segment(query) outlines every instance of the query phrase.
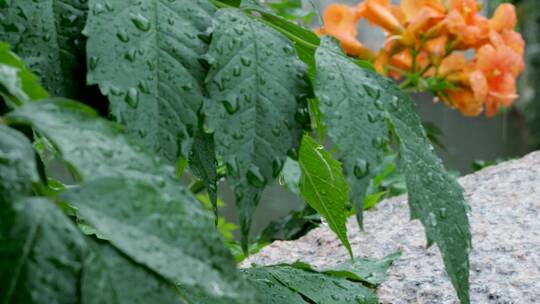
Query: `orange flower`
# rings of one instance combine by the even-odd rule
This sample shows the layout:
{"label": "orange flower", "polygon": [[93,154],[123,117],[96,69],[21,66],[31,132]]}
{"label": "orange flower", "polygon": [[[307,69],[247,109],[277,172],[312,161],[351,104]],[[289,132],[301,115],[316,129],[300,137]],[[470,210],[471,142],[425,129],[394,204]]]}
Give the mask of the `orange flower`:
{"label": "orange flower", "polygon": [[456,89],[450,89],[445,91],[446,96],[442,98],[446,103],[458,109],[463,115],[468,116],[476,116],[482,113],[483,106],[483,102],[479,101],[474,95],[474,94],[470,88],[458,88]]}
{"label": "orange flower", "polygon": [[479,6],[475,0],[449,0],[449,7],[450,11],[444,20],[448,31],[459,39],[461,43],[457,44],[456,48],[461,49],[474,48],[485,43],[490,30],[489,26],[489,22],[487,18],[478,14]]}
{"label": "orange flower", "polygon": [[340,4],[332,4],[326,8],[323,16],[324,24],[324,28],[315,30],[318,35],[331,35],[340,41],[341,45],[347,54],[362,57],[367,56],[370,52],[367,48],[363,46],[361,42],[357,40],[357,31],[356,27],[360,17],[356,12],[355,8]]}
{"label": "orange flower", "polygon": [[522,62],[523,58],[508,46],[504,45],[499,45],[495,46],[488,44],[478,50],[475,68],[478,71],[471,74],[470,81],[471,88],[478,99],[484,99],[486,103],[486,115],[489,117],[493,116],[501,106],[509,106],[518,96],[516,93],[516,76],[520,73],[523,68]]}
{"label": "orange flower", "polygon": [[443,0],[402,0],[400,4],[401,9],[406,16],[407,20],[411,20],[415,18],[421,10],[425,8],[429,8],[440,13],[445,13],[446,9],[442,1]]}
{"label": "orange flower", "polygon": [[501,4],[496,10],[491,20],[489,21],[491,29],[492,29],[498,32],[501,32],[505,30],[513,30],[517,22],[516,10],[514,6],[510,4]]}
{"label": "orange flower", "polygon": [[387,33],[396,34],[402,33],[404,29],[401,23],[403,21],[404,17],[399,8],[391,4],[389,0],[365,0],[357,5],[357,14],[362,17],[363,17],[371,23],[379,26],[384,29]]}

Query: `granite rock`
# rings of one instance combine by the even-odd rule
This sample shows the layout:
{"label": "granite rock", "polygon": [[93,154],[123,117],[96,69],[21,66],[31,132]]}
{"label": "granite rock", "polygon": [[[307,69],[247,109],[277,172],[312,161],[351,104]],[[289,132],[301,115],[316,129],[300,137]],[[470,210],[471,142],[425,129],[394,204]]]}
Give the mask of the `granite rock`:
{"label": "granite rock", "polygon": [[[473,238],[473,249],[471,253],[471,302],[493,304],[528,303],[540,303],[540,152],[535,152],[521,159],[506,162],[459,179],[471,208],[470,218]],[[350,241],[356,256],[381,258],[395,251],[402,251],[402,256],[390,269],[388,280],[376,289],[381,303],[390,304],[415,303],[428,304],[459,303],[445,271],[440,253],[435,245],[426,250],[426,240],[423,228],[419,221],[410,221],[406,197],[402,196],[381,202],[377,207],[365,213],[365,232],[360,233],[354,219],[349,219],[348,228]],[[295,241],[278,241],[266,247],[259,253],[244,261],[243,268],[252,264],[265,265],[301,260],[318,267],[334,265],[348,259],[347,251],[328,227],[324,226]]]}

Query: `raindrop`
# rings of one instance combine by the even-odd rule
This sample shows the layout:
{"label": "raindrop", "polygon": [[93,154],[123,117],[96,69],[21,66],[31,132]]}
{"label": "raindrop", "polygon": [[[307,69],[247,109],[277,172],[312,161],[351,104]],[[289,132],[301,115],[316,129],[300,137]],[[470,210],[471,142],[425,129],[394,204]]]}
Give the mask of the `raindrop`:
{"label": "raindrop", "polygon": [[277,127],[272,128],[272,132],[275,136],[279,136],[281,134],[281,130],[280,130],[279,126],[275,126]]}
{"label": "raindrop", "polygon": [[367,114],[368,121],[371,123],[375,123],[377,120],[377,116],[370,112],[370,113]]}
{"label": "raindrop", "polygon": [[234,66],[233,71],[233,76],[238,77],[241,75],[241,68],[238,66]]}
{"label": "raindrop", "polygon": [[135,88],[131,88],[129,89],[128,90],[125,99],[126,103],[133,108],[137,108],[139,100],[138,92]]}
{"label": "raindrop", "polygon": [[364,86],[363,84],[364,89],[369,96],[375,99],[378,99],[380,96],[380,90],[364,84]]}
{"label": "raindrop", "polygon": [[136,55],[137,53],[135,48],[133,48],[129,50],[124,54],[124,58],[129,61],[132,62],[134,62],[136,58]]}
{"label": "raindrop", "polygon": [[366,176],[369,172],[369,164],[366,160],[362,159],[357,159],[354,166],[353,173],[358,179],[360,179]]}
{"label": "raindrop", "polygon": [[118,39],[122,42],[126,43],[130,41],[129,36],[126,30],[124,29],[122,29],[118,31],[116,35]]}
{"label": "raindrop", "polygon": [[372,140],[372,143],[373,147],[378,148],[383,148],[385,146],[386,142],[386,138],[382,137],[377,137]]}
{"label": "raindrop", "polygon": [[284,164],[282,160],[278,158],[277,158],[272,161],[272,174],[274,178],[278,176]]}
{"label": "raindrop", "polygon": [[138,29],[145,32],[150,30],[151,27],[151,23],[150,22],[147,18],[140,14],[132,14],[131,16],[131,20],[137,29]]}
{"label": "raindrop", "polygon": [[105,11],[105,10],[104,6],[100,3],[96,3],[93,9],[94,14],[96,15],[100,14]]}
{"label": "raindrop", "polygon": [[307,125],[310,121],[309,112],[307,108],[301,108],[295,113],[294,117],[297,122],[302,125]]}
{"label": "raindrop", "polygon": [[439,216],[441,219],[445,219],[447,216],[447,212],[446,208],[441,208],[439,211]]}
{"label": "raindrop", "polygon": [[184,91],[188,92],[192,90],[193,89],[193,85],[191,83],[187,83],[181,86],[181,87]]}
{"label": "raindrop", "polygon": [[244,136],[241,131],[238,130],[234,132],[232,137],[237,140],[240,140],[244,138]]}
{"label": "raindrop", "polygon": [[381,111],[385,110],[384,109],[384,103],[379,99],[375,100],[375,104],[374,102],[376,108]]}
{"label": "raindrop", "polygon": [[266,183],[266,179],[264,177],[261,173],[258,167],[254,165],[252,165],[246,174],[246,177],[248,181],[251,185],[255,187],[260,188],[264,187]]}
{"label": "raindrop", "polygon": [[244,66],[248,67],[251,66],[252,62],[253,61],[249,58],[244,56],[241,57],[241,62]]}
{"label": "raindrop", "polygon": [[141,80],[138,85],[138,87],[142,93],[149,94],[150,92],[149,86],[147,81],[143,80]]}
{"label": "raindrop", "polygon": [[228,174],[228,175],[233,176],[237,176],[239,175],[238,164],[236,159],[237,158],[233,156],[232,159],[231,159],[226,162],[226,166]]}
{"label": "raindrop", "polygon": [[95,56],[91,56],[89,59],[89,66],[90,70],[94,70],[97,66],[99,61],[99,58]]}
{"label": "raindrop", "polygon": [[394,111],[398,110],[399,106],[399,98],[396,96],[392,96],[392,99],[389,104],[390,104],[390,107],[392,111]]}
{"label": "raindrop", "polygon": [[119,96],[123,94],[124,92],[119,88],[115,86],[111,86],[110,89],[111,94],[115,96]]}
{"label": "raindrop", "polygon": [[225,100],[224,99],[223,104],[227,112],[232,115],[232,114],[236,113],[239,109],[239,104],[237,100],[238,99],[233,99],[233,101]]}

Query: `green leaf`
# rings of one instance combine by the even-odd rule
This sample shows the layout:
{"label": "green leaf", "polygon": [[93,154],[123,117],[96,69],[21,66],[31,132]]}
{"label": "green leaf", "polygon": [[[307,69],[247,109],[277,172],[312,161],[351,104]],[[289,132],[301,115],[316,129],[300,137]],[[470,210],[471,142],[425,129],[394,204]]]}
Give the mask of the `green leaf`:
{"label": "green leaf", "polygon": [[81,275],[82,264],[85,242],[75,226],[51,203],[47,200],[34,198],[15,202],[11,205],[6,205],[0,208],[0,303],[79,303],[79,290],[76,283]]}
{"label": "green leaf", "polygon": [[248,1],[244,0],[242,3],[241,8],[248,11],[255,11],[259,13],[266,24],[284,35],[289,39],[294,42],[294,45],[300,59],[309,66],[308,72],[311,79],[315,79],[315,58],[314,60],[315,51],[320,43],[319,37],[310,29],[305,28],[275,14],[271,9],[264,6],[256,1],[250,0]]}
{"label": "green leaf", "polygon": [[366,77],[366,73],[346,58],[334,43],[328,38],[324,38],[321,46],[316,52],[317,68],[317,80],[316,93],[320,101],[320,107],[328,134],[337,147],[343,163],[344,172],[351,188],[351,197],[355,205],[358,222],[362,226],[362,214],[364,197],[370,181],[377,173],[374,168],[384,157],[384,145],[387,140],[388,131],[383,105],[376,99],[384,88],[374,79]]}
{"label": "green leaf", "polygon": [[[178,226],[173,226],[172,237],[181,234],[187,245],[181,252],[189,253],[191,257],[201,257],[218,270],[208,273],[209,277],[221,270],[234,276],[234,261],[213,227],[210,215],[205,212],[193,196],[182,187],[176,179],[174,167],[166,165],[159,159],[146,154],[141,148],[130,144],[117,125],[100,118],[88,107],[65,99],[55,99],[47,101],[28,104],[9,114],[6,119],[9,124],[31,126],[39,133],[46,137],[57,149],[63,158],[78,174],[80,178],[87,181],[100,180],[107,177],[126,178],[132,179],[130,188],[139,181],[149,193],[139,193],[143,190],[137,188],[127,194],[128,185],[110,189],[112,196],[101,197],[102,191],[95,191],[100,198],[95,203],[102,201],[110,204],[102,207],[108,209],[103,214],[128,208],[130,203],[140,203],[139,198],[149,199],[147,208],[152,207],[150,203],[163,200],[164,202],[174,200],[174,202],[166,205],[171,211],[167,216],[177,216],[176,220],[186,219]],[[81,213],[80,216],[100,233],[109,239],[114,239]],[[115,206],[115,200],[126,195],[133,195],[130,200],[122,205]],[[167,273],[169,280],[175,275],[174,271],[182,271],[182,267],[174,269],[170,268]],[[144,218],[137,226],[152,220],[146,212]],[[159,228],[161,234],[168,226],[164,226]],[[100,220],[113,220],[109,215]],[[188,274],[196,278],[195,273]],[[203,269],[199,262],[192,267],[198,265]],[[106,184],[98,186],[107,188]],[[142,208],[141,212],[150,210]],[[155,259],[157,264],[161,259]],[[136,216],[143,216],[139,212]],[[130,256],[136,253],[130,252]]]}
{"label": "green leaf", "polygon": [[77,96],[84,86],[84,44],[84,38],[81,33],[86,21],[87,1],[73,0],[45,0],[41,1],[3,1],[0,6],[1,20],[0,40],[6,41],[13,46],[13,51],[23,58],[30,70],[37,74],[44,86],[52,95],[72,97]]}
{"label": "green leaf", "polygon": [[441,161],[433,152],[433,147],[427,137],[420,120],[416,113],[416,106],[413,100],[398,89],[395,85],[391,85],[386,92],[385,101],[391,100],[395,97],[399,102],[398,106],[387,105],[391,112],[390,121],[400,141],[400,156],[399,161],[400,169],[405,175],[408,192],[408,198],[411,214],[411,219],[419,219],[425,228],[429,247],[435,241],[441,251],[446,269],[453,285],[462,303],[469,303],[469,254],[471,247],[471,236],[469,222],[467,214],[469,208],[463,196],[463,189],[457,182],[445,169]]}
{"label": "green leaf", "polygon": [[264,267],[253,267],[255,268],[243,269],[241,272],[246,280],[258,291],[259,299],[259,303],[264,304],[281,304],[285,303],[290,304],[307,304],[308,302],[304,301],[300,293],[298,293],[284,285],[279,281]]}
{"label": "green leaf", "polygon": [[21,133],[4,125],[0,125],[0,202],[10,203],[19,197],[31,194],[32,186],[33,183],[39,181],[39,177],[33,147],[26,137]]}
{"label": "green leaf", "polygon": [[189,159],[190,167],[194,175],[201,179],[204,183],[206,189],[214,212],[216,224],[218,219],[218,207],[217,184],[218,180],[217,165],[213,135],[205,133],[201,129],[195,134],[193,146]]}
{"label": "green leaf", "polygon": [[297,161],[289,157],[286,160],[280,175],[279,180],[280,184],[286,187],[288,190],[297,195],[300,196],[299,183],[301,174],[301,170],[298,161]]}
{"label": "green leaf", "polygon": [[27,104],[8,114],[5,118],[8,123],[14,125],[30,126],[39,133],[47,138],[65,161],[70,165],[78,179],[85,180],[114,176],[128,176],[151,182],[157,185],[166,185],[167,189],[176,188],[178,184],[172,167],[165,165],[160,158],[155,158],[146,153],[139,147],[130,143],[123,134],[123,130],[119,125],[100,118],[95,111],[79,103],[67,99],[53,98],[37,103]]}
{"label": "green leaf", "polygon": [[48,95],[38,82],[36,76],[29,71],[19,57],[10,51],[10,47],[7,44],[0,42],[0,93],[5,101],[10,102],[12,107],[16,105],[20,105],[31,100],[46,98]]}
{"label": "green leaf", "polygon": [[[379,144],[387,140],[387,123],[399,139],[399,171],[405,174],[412,219],[419,219],[425,227],[429,246],[435,241],[441,250],[447,271],[462,303],[469,303],[469,261],[468,257],[471,245],[471,237],[467,213],[468,207],[463,197],[463,190],[457,182],[444,168],[440,159],[436,156],[417,115],[413,100],[397,88],[394,82],[368,70],[360,68],[337,52],[337,44],[325,38],[323,45],[317,52],[317,59],[319,78],[317,90],[330,135],[343,153],[345,171],[351,182],[356,168],[353,159],[365,160],[360,167],[368,169],[383,156]],[[363,178],[350,186],[355,190],[364,192],[367,179]],[[369,174],[370,170],[358,170]],[[369,119],[369,114],[377,119]]]}
{"label": "green leaf", "polygon": [[259,241],[267,242],[270,243],[276,240],[294,240],[303,236],[313,229],[318,227],[321,222],[320,218],[316,211],[310,205],[305,205],[305,207],[298,211],[294,211],[283,217],[269,223],[258,238]]}
{"label": "green leaf", "polygon": [[217,233],[205,222],[199,220],[207,218],[203,211],[191,205],[181,196],[171,197],[155,186],[143,182],[120,178],[106,178],[83,184],[82,186],[63,193],[61,198],[77,209],[77,214],[90,224],[116,248],[137,262],[152,270],[166,280],[195,291],[201,291],[210,296],[217,298],[226,298],[238,300],[247,295],[237,290],[238,278],[234,261],[229,251],[223,246]]}
{"label": "green leaf", "polygon": [[224,158],[235,192],[239,209],[244,248],[247,248],[247,238],[251,224],[251,216],[257,205],[264,187],[277,177],[285,161],[287,152],[298,148],[303,125],[309,123],[309,116],[306,108],[305,99],[309,93],[305,66],[297,57],[291,42],[274,30],[234,9],[222,9],[217,13],[213,38],[206,59],[212,65],[206,80],[207,88],[210,98],[205,105],[205,112],[209,128],[215,132],[216,150]]}
{"label": "green leaf", "polygon": [[87,242],[90,249],[88,254],[85,259],[83,265],[84,269],[81,281],[81,302],[88,304],[117,303],[131,303],[135,304],[156,303],[185,303],[181,299],[175,285],[150,271],[142,265],[136,263],[106,243],[94,241],[89,239]]}
{"label": "green leaf", "polygon": [[270,266],[265,268],[275,279],[288,288],[302,295],[302,297],[309,300],[309,303],[340,304],[348,304],[352,303],[365,304],[378,304],[377,298],[373,291],[357,282],[353,282],[343,278],[335,277],[323,274],[307,271],[284,265],[286,266]]}
{"label": "green leaf", "polygon": [[337,161],[308,135],[304,135],[300,151],[299,163],[301,170],[300,189],[302,196],[306,202],[325,218],[329,226],[337,235],[352,257],[352,250],[347,237],[347,226],[346,228],[347,214],[346,205],[348,201],[348,185],[342,173],[341,164]]}
{"label": "green leaf", "polygon": [[142,1],[135,5],[132,1],[126,0],[109,1],[103,0],[89,0],[91,10],[84,33],[88,37],[87,50],[89,71],[87,80],[91,84],[98,84],[101,90],[110,99],[112,115],[119,121],[127,125],[127,133],[142,145],[149,147],[171,162],[175,162],[179,153],[186,158],[191,148],[192,138],[198,125],[197,112],[202,104],[202,82],[207,70],[196,59],[207,51],[207,43],[197,36],[210,26],[215,8],[205,0],[187,0],[165,1],[156,0]]}
{"label": "green leaf", "polygon": [[346,278],[350,280],[363,282],[375,286],[384,282],[387,278],[387,272],[391,265],[401,256],[400,251],[387,256],[381,260],[376,260],[368,258],[358,258],[330,267],[325,268],[319,271],[324,273],[339,277]]}

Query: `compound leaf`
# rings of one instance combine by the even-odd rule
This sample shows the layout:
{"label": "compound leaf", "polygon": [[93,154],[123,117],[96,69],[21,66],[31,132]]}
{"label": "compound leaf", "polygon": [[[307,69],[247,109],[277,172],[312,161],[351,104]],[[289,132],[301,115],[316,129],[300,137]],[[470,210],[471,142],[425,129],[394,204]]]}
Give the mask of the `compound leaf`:
{"label": "compound leaf", "polygon": [[291,42],[274,30],[234,9],[223,9],[217,12],[212,41],[206,59],[211,67],[206,80],[206,85],[210,98],[205,105],[208,127],[215,132],[216,150],[224,158],[235,192],[240,214],[244,248],[246,248],[252,213],[257,205],[263,188],[278,176],[285,161],[288,152],[299,147],[302,126],[310,123],[305,100],[309,92],[307,80],[306,67],[298,58]]}
{"label": "compound leaf", "polygon": [[[330,105],[321,107],[328,125],[329,133],[343,153],[345,173],[352,178],[359,175],[363,178],[357,182],[351,183],[351,187],[364,193],[367,182],[366,176],[370,176],[371,163],[379,160],[382,155],[381,147],[387,140],[388,123],[399,139],[399,159],[400,169],[405,175],[412,219],[420,219],[425,229],[429,246],[435,241],[441,251],[448,274],[462,303],[469,303],[469,255],[471,244],[471,236],[467,213],[468,207],[464,199],[462,189],[455,179],[445,169],[440,159],[436,156],[417,115],[414,101],[399,89],[391,80],[384,78],[369,70],[360,68],[341,54],[335,42],[325,37],[321,46],[317,51],[318,83],[317,93],[323,104]],[[356,202],[363,197],[355,196]],[[356,113],[353,117],[349,117],[349,113]],[[357,207],[357,214],[362,209]],[[349,139],[345,142],[341,137]],[[352,101],[358,102],[353,106]]]}
{"label": "compound leaf", "polygon": [[207,0],[177,0],[173,1],[157,0],[141,1],[135,5],[129,0],[108,1],[102,0],[89,0],[91,10],[88,17],[88,22],[84,32],[87,37],[88,83],[98,84],[101,90],[109,99],[111,112],[116,119],[126,125],[128,134],[141,144],[151,148],[173,164],[180,153],[186,158],[191,148],[192,138],[197,127],[197,112],[202,104],[202,82],[207,70],[196,59],[207,50],[207,43],[199,37],[210,25],[215,8]]}
{"label": "compound leaf", "polygon": [[316,51],[317,73],[316,93],[320,101],[320,108],[328,135],[337,146],[343,165],[344,172],[351,187],[351,197],[355,205],[358,222],[362,227],[362,216],[364,196],[370,181],[376,174],[374,168],[384,157],[384,145],[387,140],[388,130],[382,103],[377,99],[383,89],[375,78],[365,77],[366,73],[359,73],[360,68],[347,59],[329,38],[323,38],[321,47]]}

